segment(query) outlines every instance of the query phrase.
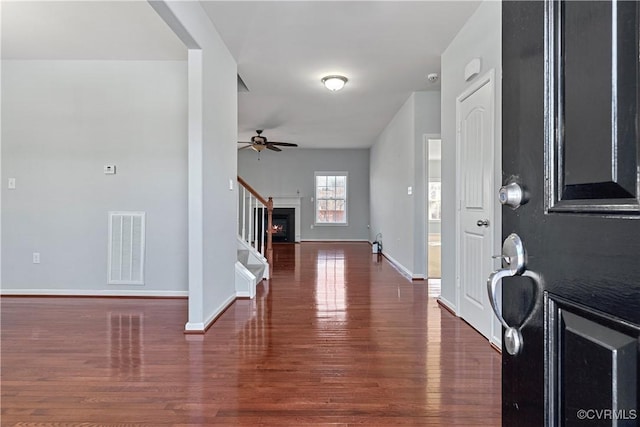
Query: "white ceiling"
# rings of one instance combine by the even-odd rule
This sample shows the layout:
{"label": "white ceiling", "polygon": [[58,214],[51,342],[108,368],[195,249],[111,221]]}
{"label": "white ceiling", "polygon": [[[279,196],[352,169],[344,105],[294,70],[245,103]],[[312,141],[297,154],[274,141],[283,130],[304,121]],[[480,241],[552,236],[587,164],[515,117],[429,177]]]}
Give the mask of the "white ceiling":
{"label": "white ceiling", "polygon": [[9,1],[1,0],[2,28],[2,41],[1,46],[3,59],[22,59],[99,60],[187,60],[187,49],[146,1]]}
{"label": "white ceiling", "polygon": [[[440,71],[440,55],[480,2],[447,1],[200,1],[238,63],[238,72],[250,91],[239,93],[239,140],[248,140],[256,129],[264,129],[269,140],[299,143],[302,148],[368,148],[413,91],[439,90],[439,83],[429,83],[425,75]],[[186,59],[186,49],[145,1],[128,1],[12,2],[2,1],[2,59]],[[350,80],[342,91],[333,93],[323,87],[319,80],[326,74],[343,74]]]}

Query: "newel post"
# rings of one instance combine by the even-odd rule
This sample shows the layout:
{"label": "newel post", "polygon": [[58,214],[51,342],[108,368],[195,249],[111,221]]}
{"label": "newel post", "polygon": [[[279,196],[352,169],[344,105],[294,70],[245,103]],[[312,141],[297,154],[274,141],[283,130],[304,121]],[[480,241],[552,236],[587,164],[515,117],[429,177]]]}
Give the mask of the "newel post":
{"label": "newel post", "polygon": [[273,268],[273,254],[272,241],[273,225],[272,221],[273,207],[273,198],[269,196],[267,204],[267,215],[268,219],[267,224],[267,260],[269,264],[270,272]]}

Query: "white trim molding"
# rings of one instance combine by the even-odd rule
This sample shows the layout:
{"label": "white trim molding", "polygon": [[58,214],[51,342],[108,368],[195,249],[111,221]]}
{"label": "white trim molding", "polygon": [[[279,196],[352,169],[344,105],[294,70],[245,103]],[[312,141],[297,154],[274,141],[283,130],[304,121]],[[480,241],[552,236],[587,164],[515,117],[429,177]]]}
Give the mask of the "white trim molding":
{"label": "white trim molding", "polygon": [[[349,173],[346,171],[314,171],[314,196],[313,203],[314,207],[313,214],[313,222],[314,226],[349,226],[349,209],[348,205],[349,191]],[[318,222],[318,186],[317,184],[318,176],[335,177],[344,177],[345,181],[344,208],[345,218],[344,222]],[[334,195],[334,199],[324,199],[326,200],[343,200],[338,198]]]}
{"label": "white trim molding", "polygon": [[456,309],[456,306],[445,298],[440,295],[437,299],[439,303],[446,307],[448,309],[457,316],[459,316]]}
{"label": "white trim molding", "polygon": [[398,261],[397,260],[386,253],[383,252],[382,255],[389,261],[391,265],[395,268],[403,275],[407,278],[409,279],[413,279],[413,273]]}
{"label": "white trim molding", "polygon": [[299,243],[301,240],[301,197],[292,197],[283,196],[279,197],[272,197],[273,203],[273,208],[294,208],[294,226],[295,230],[294,241]]}
{"label": "white trim molding", "polygon": [[184,291],[136,290],[92,290],[70,289],[0,289],[0,295],[5,296],[52,296],[89,297],[99,297],[101,296],[110,297],[188,297],[188,291]]}

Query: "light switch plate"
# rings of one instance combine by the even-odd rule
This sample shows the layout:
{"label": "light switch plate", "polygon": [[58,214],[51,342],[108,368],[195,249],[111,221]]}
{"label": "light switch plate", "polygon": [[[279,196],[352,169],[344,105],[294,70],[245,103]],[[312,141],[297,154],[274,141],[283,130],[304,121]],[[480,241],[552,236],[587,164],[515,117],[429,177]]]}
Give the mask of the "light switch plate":
{"label": "light switch plate", "polygon": [[407,194],[410,195],[412,195],[412,188],[410,185],[407,190]]}
{"label": "light switch plate", "polygon": [[8,181],[8,189],[16,189],[16,178],[9,178]]}

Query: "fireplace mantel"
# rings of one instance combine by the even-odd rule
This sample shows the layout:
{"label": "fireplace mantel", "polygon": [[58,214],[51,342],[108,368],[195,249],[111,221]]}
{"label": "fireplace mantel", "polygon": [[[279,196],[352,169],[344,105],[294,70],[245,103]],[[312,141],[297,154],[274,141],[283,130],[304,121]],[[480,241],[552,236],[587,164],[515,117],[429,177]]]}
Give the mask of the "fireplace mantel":
{"label": "fireplace mantel", "polygon": [[301,242],[301,197],[294,197],[283,196],[279,197],[272,197],[273,201],[273,208],[295,208],[295,242]]}

